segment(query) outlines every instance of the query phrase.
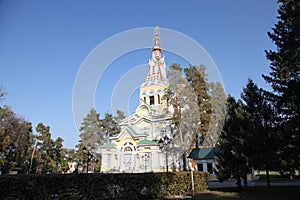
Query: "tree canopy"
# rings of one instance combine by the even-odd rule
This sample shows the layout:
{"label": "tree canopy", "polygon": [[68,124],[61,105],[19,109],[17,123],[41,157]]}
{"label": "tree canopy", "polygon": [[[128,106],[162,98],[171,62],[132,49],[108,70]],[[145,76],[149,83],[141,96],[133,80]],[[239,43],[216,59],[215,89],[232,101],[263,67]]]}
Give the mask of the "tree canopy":
{"label": "tree canopy", "polygon": [[295,169],[299,169],[300,163],[300,123],[299,125],[300,117],[300,36],[300,3],[296,0],[279,0],[278,21],[269,33],[267,34],[276,46],[276,50],[266,50],[266,56],[270,63],[270,71],[269,75],[263,75],[263,77],[271,86],[273,90],[266,95],[266,98],[269,98],[276,110],[276,123],[277,130],[281,130],[279,135],[281,142],[281,146],[279,151],[281,163],[282,171],[290,171],[291,174]]}

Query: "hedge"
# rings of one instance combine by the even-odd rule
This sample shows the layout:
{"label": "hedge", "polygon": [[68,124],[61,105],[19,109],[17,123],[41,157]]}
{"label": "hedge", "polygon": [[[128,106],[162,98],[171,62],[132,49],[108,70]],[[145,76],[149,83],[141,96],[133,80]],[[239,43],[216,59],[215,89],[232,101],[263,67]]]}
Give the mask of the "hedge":
{"label": "hedge", "polygon": [[[4,175],[0,176],[0,199],[6,199],[70,199],[142,199],[150,199],[178,195],[185,195],[192,192],[191,176],[191,172],[177,172],[175,173],[147,173],[131,174],[127,173],[117,174],[59,174],[25,175]],[[194,186],[195,192],[199,192],[205,190],[207,187],[208,174],[201,172],[194,172]]]}

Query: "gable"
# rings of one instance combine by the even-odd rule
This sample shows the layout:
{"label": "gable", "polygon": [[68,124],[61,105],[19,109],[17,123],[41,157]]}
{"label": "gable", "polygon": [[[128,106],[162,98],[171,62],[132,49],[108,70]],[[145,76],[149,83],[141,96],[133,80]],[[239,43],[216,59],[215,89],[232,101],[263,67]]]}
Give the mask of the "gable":
{"label": "gable", "polygon": [[143,138],[143,134],[138,133],[134,128],[128,125],[127,124],[117,136],[113,136],[109,138],[113,141],[111,142],[117,142],[121,140],[134,140],[132,141],[139,140],[142,136]]}
{"label": "gable", "polygon": [[213,159],[215,159],[215,148],[194,148],[190,154],[189,154],[188,158],[190,158],[196,160]]}

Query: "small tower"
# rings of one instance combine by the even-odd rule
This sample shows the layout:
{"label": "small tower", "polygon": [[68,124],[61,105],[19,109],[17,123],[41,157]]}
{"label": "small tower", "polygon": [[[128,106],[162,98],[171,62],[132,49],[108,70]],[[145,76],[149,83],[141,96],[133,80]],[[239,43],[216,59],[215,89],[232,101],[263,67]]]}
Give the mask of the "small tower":
{"label": "small tower", "polygon": [[155,31],[154,40],[154,44],[152,48],[152,56],[149,60],[148,65],[148,71],[145,79],[143,84],[141,85],[140,90],[140,103],[144,102],[149,105],[155,110],[159,113],[163,111],[163,107],[165,106],[165,102],[162,98],[164,94],[164,90],[168,87],[168,82],[166,74],[166,66],[164,57],[162,54],[162,49],[160,45],[159,28],[160,27],[156,26]]}

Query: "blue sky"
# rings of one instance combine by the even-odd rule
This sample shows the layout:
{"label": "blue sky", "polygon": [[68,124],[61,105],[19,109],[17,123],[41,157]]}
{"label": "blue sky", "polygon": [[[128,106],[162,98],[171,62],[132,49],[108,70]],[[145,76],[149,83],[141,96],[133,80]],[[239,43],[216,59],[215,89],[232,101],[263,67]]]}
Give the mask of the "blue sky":
{"label": "blue sky", "polygon": [[[155,1],[114,1],[99,1],[54,0],[49,1],[31,0],[24,1],[12,0],[1,0],[0,5],[0,84],[7,93],[5,100],[0,102],[0,106],[9,105],[14,111],[33,123],[34,128],[40,121],[50,126],[53,138],[61,137],[65,140],[64,147],[74,148],[79,139],[77,127],[75,126],[72,111],[72,96],[74,83],[79,69],[84,60],[95,47],[108,38],[121,32],[135,28],[152,27],[156,25],[183,33],[192,38],[201,45],[207,51],[218,67],[227,93],[239,98],[240,93],[247,82],[247,78],[252,78],[260,86],[266,88],[264,81],[260,76],[269,72],[269,62],[266,60],[264,50],[275,48],[267,34],[277,21],[277,5],[275,1],[269,0],[245,0],[237,1],[231,0],[193,1]],[[98,112],[103,116],[105,112],[111,112],[109,95],[103,95],[108,92],[124,72],[135,66],[147,63],[151,55],[150,49],[131,52],[114,61],[100,84],[104,84],[107,89],[97,89],[95,99],[95,106]],[[184,62],[175,56],[166,52],[166,61],[169,65],[175,62]],[[133,111],[135,101],[130,99]],[[152,42],[153,38],[144,38]]]}

